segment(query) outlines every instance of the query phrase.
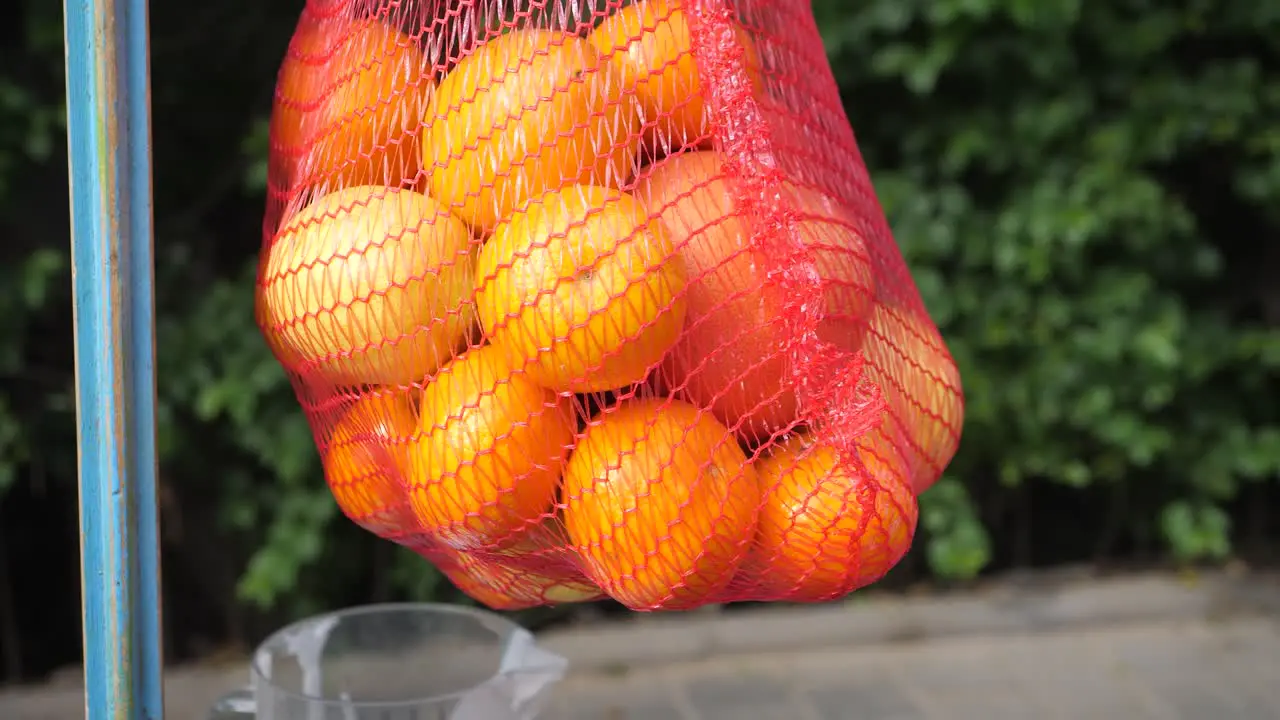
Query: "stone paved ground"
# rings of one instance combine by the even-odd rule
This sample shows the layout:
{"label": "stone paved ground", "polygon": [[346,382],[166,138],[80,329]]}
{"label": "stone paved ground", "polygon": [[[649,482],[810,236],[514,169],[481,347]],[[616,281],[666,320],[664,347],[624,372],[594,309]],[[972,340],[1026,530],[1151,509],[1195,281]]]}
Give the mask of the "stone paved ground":
{"label": "stone paved ground", "polygon": [[835,648],[710,659],[620,672],[580,674],[567,680],[547,720],[1027,720],[1034,718],[1142,720],[1267,720],[1280,718],[1280,624],[1270,617],[1223,620],[1179,621],[1060,633],[962,637],[861,648]]}
{"label": "stone paved ground", "polygon": [[[541,644],[569,658],[572,672],[558,688],[556,704],[543,716],[548,720],[1028,720],[1044,718],[1118,720],[1280,720],[1280,578],[1212,573],[1190,582],[1180,576],[1153,574],[1106,580],[1081,577],[1000,582],[977,591],[915,598],[891,597],[812,607],[641,617],[632,621],[574,628],[542,635]],[[245,666],[176,668],[166,673],[167,719],[200,720],[215,697],[246,680]],[[0,720],[67,720],[83,716],[82,695],[75,683],[65,682],[0,692]]]}

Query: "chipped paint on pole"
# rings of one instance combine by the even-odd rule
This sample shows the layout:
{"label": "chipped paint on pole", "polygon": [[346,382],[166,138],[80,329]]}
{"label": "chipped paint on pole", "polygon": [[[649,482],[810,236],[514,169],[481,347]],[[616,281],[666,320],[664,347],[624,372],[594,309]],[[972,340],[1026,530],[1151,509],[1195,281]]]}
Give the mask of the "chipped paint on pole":
{"label": "chipped paint on pole", "polygon": [[84,660],[86,716],[89,720],[159,720],[163,711],[155,429],[156,413],[148,24],[146,0],[64,0],[75,326]]}

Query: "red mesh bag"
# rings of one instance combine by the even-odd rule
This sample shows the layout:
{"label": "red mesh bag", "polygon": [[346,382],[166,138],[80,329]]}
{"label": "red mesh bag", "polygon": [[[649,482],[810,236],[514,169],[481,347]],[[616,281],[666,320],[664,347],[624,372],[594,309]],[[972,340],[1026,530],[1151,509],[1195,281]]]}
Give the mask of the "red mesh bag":
{"label": "red mesh bag", "polygon": [[917,293],[872,190],[807,4],[790,0],[382,0],[311,0],[304,9],[279,76],[272,119],[269,199],[257,291],[257,319],[312,425],[331,492],[349,518],[379,536],[414,549],[475,599],[500,610],[610,597],[635,610],[682,609],[735,600],[816,602],[840,597],[883,576],[908,550],[917,524],[916,496],[937,479],[957,448],[964,405],[956,367]]}

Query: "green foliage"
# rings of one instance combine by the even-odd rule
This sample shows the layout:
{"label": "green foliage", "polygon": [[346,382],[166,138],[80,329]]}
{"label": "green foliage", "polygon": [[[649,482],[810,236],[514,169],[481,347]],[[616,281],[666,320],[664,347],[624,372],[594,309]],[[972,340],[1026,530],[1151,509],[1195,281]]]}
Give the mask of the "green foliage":
{"label": "green foliage", "polygon": [[[1243,492],[1280,475],[1280,333],[1276,331],[1280,178],[1280,5],[1242,0],[1123,0],[1086,6],[1078,0],[816,0],[813,4],[859,142],[916,281],[963,371],[968,417],[961,451],[945,479],[922,499],[922,549],[937,576],[966,579],[983,570],[1009,541],[991,519],[1010,496],[1051,488],[1107,506],[1112,496],[1131,498],[1120,520],[1127,539],[1155,532],[1169,555],[1187,561],[1228,557],[1238,519],[1232,504]],[[396,549],[379,578],[371,579],[369,541],[336,510],[322,481],[314,444],[291,388],[253,325],[251,289],[263,202],[267,109],[275,73],[299,5],[221,0],[197,6],[157,4],[152,10],[162,476],[179,500],[166,508],[166,526],[212,514],[215,532],[197,541],[217,548],[246,606],[292,612],[371,597],[447,598],[449,586],[418,557]],[[61,53],[58,4],[25,1],[19,14],[26,39],[0,51],[0,346],[0,499],[20,483],[53,486],[70,498],[75,485]]]}
{"label": "green foliage", "polygon": [[[230,0],[190,9],[153,8],[153,92],[157,262],[159,437],[162,482],[179,500],[165,506],[165,526],[185,526],[209,514],[218,536],[197,540],[220,550],[239,579],[235,596],[252,607],[295,614],[341,602],[349,585],[370,575],[359,555],[368,545],[363,533],[341,515],[323,483],[314,441],[288,380],[267,349],[253,321],[252,292],[265,185],[267,99],[299,8]],[[0,431],[0,500],[16,481],[52,486],[69,499],[76,493],[66,195],[65,162],[61,17],[57,3],[24,4],[25,44],[0,51],[0,227],[8,240],[0,260]],[[439,595],[439,575],[417,555],[396,552],[382,592],[410,600]]]}
{"label": "green foliage", "polygon": [[1277,364],[1280,334],[1257,314],[1278,268],[1248,277],[1263,259],[1257,240],[1275,235],[1280,194],[1280,75],[1275,74],[1280,13],[1274,4],[1237,1],[1125,2],[1091,5],[1086,13],[1079,0],[952,0],[848,4],[830,0],[814,3],[853,122],[903,252],[962,370],[968,403],[963,445],[946,482],[922,498],[931,565],[941,575],[971,575],[985,564],[988,545],[961,481],[993,476],[1009,488],[1025,483],[1054,483],[1084,490],[1101,484],[1160,485],[1158,524],[1172,553],[1183,559],[1221,558],[1230,552],[1230,520],[1223,507],[1248,483],[1275,479],[1280,470]]}

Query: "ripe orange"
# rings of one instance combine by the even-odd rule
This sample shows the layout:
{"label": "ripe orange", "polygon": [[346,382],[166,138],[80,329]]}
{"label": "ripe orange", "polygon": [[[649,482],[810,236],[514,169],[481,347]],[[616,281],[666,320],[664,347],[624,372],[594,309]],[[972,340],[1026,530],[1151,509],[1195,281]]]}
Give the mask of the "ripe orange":
{"label": "ripe orange", "polygon": [[563,513],[558,511],[545,517],[540,523],[519,535],[515,541],[485,553],[512,567],[547,577],[572,577],[595,586],[586,577],[581,568],[582,562],[569,541],[563,522]]}
{"label": "ripe orange", "polygon": [[[588,40],[625,78],[626,86],[634,89],[641,101],[646,122],[645,133],[649,141],[671,149],[687,145],[706,144],[710,130],[699,72],[692,50],[692,43],[687,19],[677,0],[641,0],[616,12],[588,35]],[[758,94],[764,88],[760,57],[749,33],[737,26],[734,32],[743,49],[747,72]]]}
{"label": "ripe orange", "polygon": [[273,319],[273,308],[269,307],[265,289],[268,279],[266,275],[268,268],[266,262],[258,265],[258,275],[254,295],[254,311],[255,323],[261,330],[268,347],[281,365],[287,369],[294,370],[299,367],[301,360],[282,339],[279,328]]}
{"label": "ripe orange", "polygon": [[417,413],[409,390],[377,390],[360,397],[335,426],[326,444],[323,459],[326,481],[338,505],[347,517],[368,530],[385,538],[395,538],[417,530],[417,523],[409,506],[406,488],[410,467],[409,444],[418,427]]}
{"label": "ripe orange", "polygon": [[280,162],[284,180],[289,186],[321,184],[327,190],[364,185],[400,186],[415,180],[420,170],[418,145],[423,113],[432,88],[431,67],[412,38],[376,20],[317,19],[304,15],[290,43],[290,54],[280,69],[271,118],[272,157]]}
{"label": "ripe orange", "polygon": [[264,329],[273,348],[279,348],[278,357],[303,376],[335,384],[407,385],[421,381],[452,355],[473,323],[471,238],[465,226],[433,200],[414,191],[365,186],[330,193],[288,219],[271,244],[259,284]]}
{"label": "ripe orange", "polygon": [[904,445],[911,472],[913,489],[916,494],[923,492],[937,481],[958,449],[964,419],[964,405],[961,381],[958,369],[936,328],[928,318],[913,311],[877,302],[871,315],[865,346],[868,362],[865,367],[869,378],[881,388],[889,409],[886,419],[905,439]]}
{"label": "ripe orange", "polygon": [[424,530],[451,548],[466,550],[494,547],[515,541],[551,510],[568,450],[574,440],[575,424],[570,396],[559,396],[534,384],[525,374],[513,368],[504,352],[496,346],[488,345],[470,350],[443,367],[424,388],[421,399],[420,434],[412,449],[412,472],[409,493],[412,506]]}
{"label": "ripe orange", "polygon": [[755,511],[760,499],[758,481],[742,450],[726,428],[709,415],[683,402],[652,399],[626,401],[603,413],[588,426],[567,466],[563,490],[564,522],[570,542],[583,561],[585,573],[616,600],[635,610],[683,609],[697,606],[726,586],[749,550],[755,527]]}
{"label": "ripe orange", "polygon": [[518,610],[537,606],[587,602],[604,598],[604,593],[579,573],[557,569],[529,570],[512,563],[493,558],[485,558],[466,552],[459,552],[453,559],[457,562],[436,565],[456,587],[493,610]]}
{"label": "ripe orange", "polygon": [[490,40],[466,57],[442,80],[428,105],[422,151],[431,194],[450,205],[471,226],[487,231],[531,197],[575,183],[617,186],[630,174],[636,149],[640,115],[635,95],[625,94],[622,79],[585,40],[562,32],[520,28]]}
{"label": "ripe orange", "polygon": [[760,513],[753,565],[761,570],[757,579],[771,600],[820,601],[836,598],[881,579],[909,550],[918,518],[916,500],[910,489],[907,469],[903,458],[876,428],[858,442],[858,453],[866,472],[846,463],[834,447],[817,443],[803,434],[794,434],[757,464],[764,497]]}
{"label": "ripe orange", "polygon": [[[639,177],[632,194],[660,217],[686,263],[688,275],[686,330],[667,356],[664,372],[677,393],[698,405],[711,408],[718,418],[751,443],[795,423],[800,411],[784,346],[787,336],[779,310],[766,290],[769,268],[758,261],[759,252],[751,249],[748,221],[735,214],[731,189],[723,174],[723,158],[717,151],[674,154]],[[801,214],[796,224],[799,236],[809,247],[815,265],[824,282],[825,316],[818,328],[819,338],[851,353],[859,349],[876,289],[869,256],[863,240],[848,227],[841,209],[825,196],[797,185],[786,185],[786,196]]]}
{"label": "ripe orange", "polygon": [[545,194],[499,224],[477,258],[475,287],[478,316],[491,341],[508,349],[536,382],[553,390],[583,393],[617,388],[640,382],[679,337],[685,319],[685,269],[662,225],[637,201],[617,190],[577,185]]}

